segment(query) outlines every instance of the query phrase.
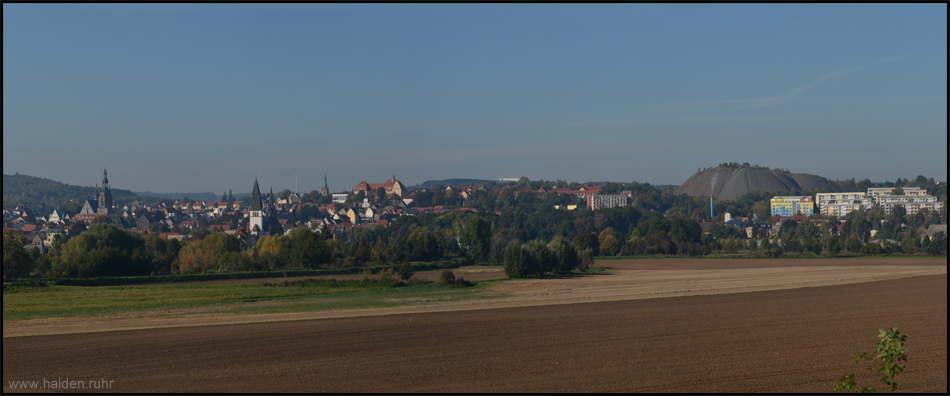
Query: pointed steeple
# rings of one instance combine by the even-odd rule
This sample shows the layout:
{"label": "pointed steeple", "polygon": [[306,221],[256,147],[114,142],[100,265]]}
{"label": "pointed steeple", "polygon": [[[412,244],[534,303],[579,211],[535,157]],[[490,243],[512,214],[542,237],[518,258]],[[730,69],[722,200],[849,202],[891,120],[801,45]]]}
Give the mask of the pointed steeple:
{"label": "pointed steeple", "polygon": [[261,198],[261,194],[258,182],[255,177],[255,182],[253,187],[250,205],[250,210],[255,211],[261,211],[263,206]]}

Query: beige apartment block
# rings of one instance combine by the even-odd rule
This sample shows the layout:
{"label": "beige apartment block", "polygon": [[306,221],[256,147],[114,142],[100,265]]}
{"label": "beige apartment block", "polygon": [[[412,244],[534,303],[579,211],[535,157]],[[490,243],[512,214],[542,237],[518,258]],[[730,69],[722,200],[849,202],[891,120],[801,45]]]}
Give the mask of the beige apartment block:
{"label": "beige apartment block", "polygon": [[886,214],[890,214],[892,209],[896,204],[904,207],[906,214],[915,214],[923,209],[927,209],[931,211],[940,211],[943,207],[943,202],[939,201],[935,196],[924,195],[920,196],[915,196],[899,195],[895,196],[891,195],[882,195],[877,198],[878,204],[884,209]]}
{"label": "beige apartment block", "polygon": [[820,208],[820,214],[827,216],[836,216],[841,217],[845,216],[853,211],[863,208],[866,210],[870,209],[875,205],[875,201],[871,198],[864,197],[862,198],[851,199],[833,200],[826,201]]}
{"label": "beige apartment block", "polygon": [[[874,198],[880,205],[879,198],[882,196],[890,196],[893,191],[896,187],[884,187],[880,188],[868,188],[867,196]],[[927,195],[927,191],[918,187],[906,187],[902,188],[903,192],[903,196],[909,196],[914,197],[925,196]]]}
{"label": "beige apartment block", "polygon": [[837,204],[844,203],[840,201],[850,201],[862,199],[869,197],[863,192],[839,192],[837,193],[820,193],[816,194],[815,204],[820,208],[827,204]]}

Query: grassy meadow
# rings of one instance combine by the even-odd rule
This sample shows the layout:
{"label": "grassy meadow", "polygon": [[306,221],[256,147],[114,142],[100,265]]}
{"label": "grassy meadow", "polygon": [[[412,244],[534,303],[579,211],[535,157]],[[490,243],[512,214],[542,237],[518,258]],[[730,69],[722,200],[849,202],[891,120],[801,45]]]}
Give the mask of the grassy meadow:
{"label": "grassy meadow", "polygon": [[299,282],[251,283],[168,285],[103,286],[94,287],[49,285],[37,286],[6,287],[3,294],[3,320],[77,316],[92,316],[108,314],[147,311],[162,311],[252,313],[294,312],[322,310],[386,307],[438,301],[496,297],[485,288],[502,280],[473,282],[473,286],[465,288],[443,285],[433,282],[390,283],[324,280],[308,280]]}

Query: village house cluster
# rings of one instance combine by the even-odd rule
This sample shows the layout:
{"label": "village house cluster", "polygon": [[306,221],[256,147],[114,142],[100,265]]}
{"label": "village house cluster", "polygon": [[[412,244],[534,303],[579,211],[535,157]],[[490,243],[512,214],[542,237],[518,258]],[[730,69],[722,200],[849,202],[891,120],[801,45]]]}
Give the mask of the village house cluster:
{"label": "village house cluster", "polygon": [[[441,213],[447,210],[476,211],[461,204],[449,209],[442,205],[422,206],[413,197],[423,192],[460,198],[464,202],[480,191],[484,192],[492,188],[484,185],[445,186],[443,190],[411,189],[394,177],[382,183],[359,182],[352,191],[330,194],[325,176],[323,190],[311,192],[309,197],[297,192],[284,192],[280,197],[272,191],[265,195],[261,190],[258,180],[254,180],[249,204],[242,200],[176,200],[160,199],[155,203],[135,201],[118,206],[114,204],[107,173],[104,169],[101,186],[97,184],[94,198],[83,201],[79,212],[71,215],[58,208],[45,215],[25,207],[3,210],[3,228],[21,231],[30,243],[25,248],[38,247],[41,252],[47,252],[58,235],[69,236],[83,231],[94,221],[106,221],[118,227],[145,234],[154,233],[165,239],[187,239],[192,230],[202,228],[210,232],[221,232],[234,235],[251,246],[261,237],[276,232],[289,233],[294,227],[305,227],[313,232],[330,232],[336,239],[345,239],[357,228],[388,227],[390,219],[400,216],[413,216],[428,212]],[[909,215],[924,209],[939,212],[944,204],[920,188],[906,187],[901,194],[894,194],[895,187],[869,188],[867,192],[819,193],[813,198],[809,196],[776,196],[771,199],[771,221],[759,225],[762,230],[753,227],[749,217],[734,217],[725,212],[724,224],[742,230],[750,239],[755,235],[777,236],[784,220],[809,221],[819,224],[825,216],[837,216],[841,219],[852,211],[879,205],[889,214],[894,206],[902,206]],[[510,184],[494,188],[513,189],[512,194],[533,193],[542,198],[551,193],[576,197],[575,204],[555,205],[554,209],[573,210],[583,209],[592,210],[629,206],[634,203],[631,191],[602,195],[598,185],[575,185],[571,188],[542,188],[535,190],[520,189]],[[703,233],[709,233],[712,222],[700,221]],[[326,198],[315,202],[313,194]]]}
{"label": "village house cluster", "polygon": [[[159,200],[155,204],[136,200],[119,206],[114,204],[106,170],[104,170],[101,186],[97,184],[93,199],[84,200],[80,212],[71,215],[58,208],[47,214],[37,213],[26,206],[3,210],[3,228],[19,230],[28,238],[27,250],[37,246],[43,254],[50,249],[56,236],[77,234],[101,217],[117,227],[145,234],[154,233],[165,239],[188,239],[190,231],[202,227],[211,232],[221,232],[234,235],[252,246],[259,238],[276,230],[285,233],[296,227],[306,227],[313,232],[331,232],[335,238],[346,238],[354,228],[387,227],[390,219],[400,216],[414,216],[426,212],[441,213],[447,210],[476,211],[472,208],[460,207],[448,209],[443,205],[421,206],[414,202],[413,194],[422,191],[460,197],[463,201],[468,199],[477,191],[487,191],[486,186],[465,185],[459,186],[446,186],[440,191],[425,189],[411,190],[394,176],[383,183],[369,183],[362,181],[350,192],[330,194],[325,180],[320,196],[330,195],[333,199],[327,204],[304,201],[304,195],[296,192],[280,197],[271,190],[269,194],[262,193],[258,180],[254,180],[249,205],[242,200]],[[631,205],[631,194],[597,195],[599,187],[586,185],[574,190],[565,188],[535,191],[543,195],[550,192],[572,195],[587,203],[588,210]],[[317,209],[308,211],[318,215],[298,216],[307,207]],[[228,216],[236,221],[220,222],[221,216]],[[571,210],[580,205],[570,205]],[[381,199],[377,196],[381,193],[385,196]]]}

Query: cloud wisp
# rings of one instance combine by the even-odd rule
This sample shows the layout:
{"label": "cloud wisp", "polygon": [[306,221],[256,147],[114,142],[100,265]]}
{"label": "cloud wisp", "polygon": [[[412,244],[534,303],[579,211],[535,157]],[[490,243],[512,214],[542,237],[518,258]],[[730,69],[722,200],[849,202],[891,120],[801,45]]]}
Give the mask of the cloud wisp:
{"label": "cloud wisp", "polygon": [[848,73],[874,65],[893,61],[908,57],[909,55],[902,55],[900,56],[885,58],[874,61],[868,64],[860,65],[846,69],[834,71],[823,75],[807,84],[789,90],[782,94],[767,98],[749,100],[747,104],[736,107],[739,108],[754,108],[770,106],[778,104],[788,99],[801,94],[811,89],[821,85],[830,79]]}

